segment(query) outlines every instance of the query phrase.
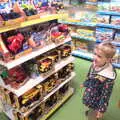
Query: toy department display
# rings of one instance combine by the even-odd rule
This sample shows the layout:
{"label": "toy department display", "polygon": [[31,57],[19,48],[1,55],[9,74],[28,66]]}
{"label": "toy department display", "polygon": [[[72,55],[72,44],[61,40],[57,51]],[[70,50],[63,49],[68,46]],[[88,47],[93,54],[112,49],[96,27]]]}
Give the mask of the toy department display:
{"label": "toy department display", "polygon": [[113,59],[113,65],[116,65],[114,66],[119,68],[120,60],[119,62],[120,53],[119,55],[120,51],[119,53],[120,49],[120,45],[119,42],[120,44],[119,36],[120,38],[119,33],[120,32],[119,27],[120,23],[119,4],[118,2],[112,2],[109,4],[105,4],[110,6],[107,8],[110,8],[106,10],[102,9],[104,10],[100,9],[101,10],[103,11],[100,11],[97,13],[99,17],[100,16],[98,19],[98,26],[100,26],[96,28],[96,40],[99,44],[99,42],[108,41],[112,41],[110,42],[116,46],[116,54]]}
{"label": "toy department display", "polygon": [[114,30],[113,29],[105,28],[96,28],[96,39],[99,41],[112,41],[113,39]]}
{"label": "toy department display", "polygon": [[25,29],[21,29],[17,31],[12,31],[5,33],[2,34],[0,39],[0,43],[2,56],[3,61],[8,62],[14,59],[17,59],[35,50],[36,49],[40,49],[47,45],[52,44],[52,43],[59,44],[64,41],[67,36],[69,35],[69,31],[67,25],[59,24],[49,23],[45,23],[47,24],[36,25],[32,27],[29,27]]}
{"label": "toy department display", "polygon": [[64,8],[63,4],[59,2],[55,2],[55,5],[52,1],[52,3],[50,3],[46,0],[36,0],[30,1],[32,0],[12,1],[14,0],[6,2],[0,4],[0,26],[2,27],[7,26],[11,26],[20,25],[22,22],[34,19],[38,19],[43,15],[55,13],[60,10]]}
{"label": "toy department display", "polygon": [[[73,59],[71,55],[72,50],[70,42],[71,41],[70,36],[70,30],[68,26],[64,24],[57,23],[58,18],[64,17],[64,14],[59,14],[60,12],[64,13],[64,6],[62,2],[58,1],[48,2],[48,0],[32,0],[34,1],[28,0],[13,0],[9,1],[4,1],[4,5],[2,2],[0,5],[0,25],[1,29],[0,40],[0,59],[1,63],[0,68],[0,83],[1,83],[0,87],[1,99],[3,106],[3,111],[11,120],[15,119],[20,120],[31,120],[31,119],[35,120],[43,117],[43,119],[48,117],[50,113],[54,111],[61,105],[73,94],[73,89],[70,83],[75,75],[73,71]],[[59,92],[60,88],[62,90]],[[66,85],[67,87],[63,87]]]}
{"label": "toy department display", "polygon": [[[62,83],[66,80],[71,76],[70,74],[73,70],[73,63],[71,63],[69,64],[56,73],[52,75],[49,77],[44,81],[27,92],[23,94],[24,95],[18,97],[11,92],[3,88],[1,88],[2,93],[4,101],[5,102],[8,104],[13,106],[17,111],[13,110],[13,112],[15,116],[15,118],[19,118],[19,117],[23,120],[25,120],[22,118],[33,118],[34,115],[36,119],[37,118],[49,112],[57,102],[62,99],[69,89],[70,87],[70,82],[67,83],[62,87],[54,94],[47,99],[46,101],[42,102],[44,98],[44,97],[56,88]],[[24,116],[21,114],[25,113],[25,114],[33,108],[33,106],[37,105],[38,103],[39,105],[40,106],[35,107],[33,111],[26,115],[28,116]],[[34,112],[39,109],[37,108],[41,109],[37,112]],[[68,72],[69,70],[69,74],[67,74]],[[40,105],[39,103],[41,101]],[[20,112],[17,112],[18,110]],[[62,71],[62,75],[61,73]],[[64,79],[63,77],[64,75]]]}

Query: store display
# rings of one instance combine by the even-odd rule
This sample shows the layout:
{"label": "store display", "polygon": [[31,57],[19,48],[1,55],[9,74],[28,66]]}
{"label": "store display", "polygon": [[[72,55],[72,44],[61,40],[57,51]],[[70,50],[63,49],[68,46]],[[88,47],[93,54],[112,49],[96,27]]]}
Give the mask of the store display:
{"label": "store display", "polygon": [[39,59],[37,59],[38,69],[40,73],[45,73],[54,69],[53,67],[53,63],[52,59],[51,59],[47,57],[46,57],[42,59],[37,58]]}
{"label": "store display", "polygon": [[95,34],[93,30],[88,30],[82,29],[78,29],[77,28],[76,33],[78,33],[79,36],[84,39],[84,38],[89,39],[93,39],[94,41],[94,34]]}
{"label": "store display", "polygon": [[97,19],[98,23],[102,23],[109,24],[110,18],[110,16],[108,15],[97,15]]}
{"label": "store display", "polygon": [[111,24],[114,25],[120,25],[120,16],[112,16],[111,19]]}
{"label": "store display", "polygon": [[71,63],[69,64],[62,69],[58,72],[58,78],[62,80],[63,81],[71,76],[71,72],[72,72],[74,68],[73,63]]}
{"label": "store display", "polygon": [[33,120],[37,120],[35,119],[39,118],[43,116],[45,111],[43,110],[45,110],[45,106],[43,102],[42,104],[34,109],[34,112],[33,110],[31,114],[30,114],[28,118]]}
{"label": "store display", "polygon": [[58,48],[58,49],[60,52],[60,56],[61,60],[63,58],[65,58],[71,55],[71,52],[72,50],[70,45],[65,45]]}
{"label": "store display", "polygon": [[96,30],[96,39],[99,41],[109,41],[113,40],[114,29],[113,31],[113,29],[105,28],[101,28],[97,27]]}
{"label": "store display", "polygon": [[21,110],[21,112],[25,112],[29,110],[31,108],[36,104],[39,103],[40,99],[41,101],[43,97],[43,87],[40,85],[37,86],[26,92],[26,93],[19,97],[15,96],[14,95],[15,102],[14,106],[16,106],[14,107]]}
{"label": "store display", "polygon": [[116,32],[115,35],[114,41],[116,42],[120,42],[120,32]]}
{"label": "store display", "polygon": [[55,50],[51,51],[53,52],[48,52],[48,58],[52,59],[53,63],[58,63],[56,62],[60,61],[60,55],[59,51]]}
{"label": "store display", "polygon": [[65,84],[62,88],[60,88],[59,92],[60,96],[63,96],[68,90],[70,86],[70,83]]}
{"label": "store display", "polygon": [[[0,8],[0,24],[1,28],[0,41],[0,58],[1,62],[0,71],[0,84],[1,100],[3,104],[3,111],[11,120],[15,119],[22,120],[38,119],[39,117],[46,116],[45,120],[49,116],[49,112],[54,108],[61,106],[56,103],[64,104],[62,103],[69,98],[73,94],[73,90],[67,89],[61,94],[58,93],[59,89],[72,80],[75,75],[73,73],[73,66],[72,61],[70,57],[72,49],[71,47],[70,40],[68,40],[69,34],[69,27],[64,24],[58,24],[57,21],[58,18],[62,18],[63,14],[59,15],[60,14],[52,14],[58,12],[59,10],[64,8],[63,4],[59,2],[54,3],[50,3],[46,0],[35,0],[31,1],[31,0],[26,1],[22,0],[20,1],[10,0],[12,1],[7,1],[10,5],[9,10],[4,10]],[[60,71],[64,71],[64,78],[60,75]],[[63,58],[69,58],[65,65],[60,65],[67,61]],[[65,96],[66,92],[70,93]],[[8,105],[9,111],[7,108]],[[60,66],[60,68],[56,68]]]}
{"label": "store display", "polygon": [[111,11],[120,12],[120,7],[119,2],[111,2],[110,7],[110,9]]}
{"label": "store display", "polygon": [[1,74],[2,79],[3,79],[5,84],[8,85],[9,85],[13,88],[18,89],[19,88],[27,82],[29,78],[25,73],[25,72],[21,66],[16,66],[18,67],[15,67],[7,71],[8,70],[4,71],[4,74]]}
{"label": "store display", "polygon": [[59,85],[60,85],[61,81],[59,77],[58,79],[58,76],[56,72],[55,74],[46,79],[42,84],[43,85],[44,95],[47,95],[49,93]]}

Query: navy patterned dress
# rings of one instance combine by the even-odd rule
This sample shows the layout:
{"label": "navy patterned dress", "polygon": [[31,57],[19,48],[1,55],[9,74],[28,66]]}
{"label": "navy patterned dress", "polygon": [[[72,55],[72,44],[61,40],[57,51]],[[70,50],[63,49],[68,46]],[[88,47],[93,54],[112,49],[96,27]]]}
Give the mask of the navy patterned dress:
{"label": "navy patterned dress", "polygon": [[94,71],[94,68],[93,70],[91,65],[91,67],[87,77],[87,79],[84,83],[84,87],[86,87],[83,97],[83,105],[84,103],[87,107],[100,112],[104,113],[107,109],[108,104],[112,91],[114,83],[114,81],[116,77],[116,73],[113,68],[112,65],[108,66],[107,68],[103,68],[102,70],[98,72]]}

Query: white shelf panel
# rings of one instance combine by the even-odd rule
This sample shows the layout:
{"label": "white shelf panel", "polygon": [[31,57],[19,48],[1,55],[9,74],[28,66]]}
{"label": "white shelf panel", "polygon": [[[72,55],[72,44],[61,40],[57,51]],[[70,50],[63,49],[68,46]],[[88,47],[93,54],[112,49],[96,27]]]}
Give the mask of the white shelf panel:
{"label": "white shelf panel", "polygon": [[33,110],[43,102],[45,101],[56,92],[61,88],[67,83],[74,78],[76,74],[74,73],[76,72],[72,72],[71,76],[66,80],[60,84],[60,85],[47,95],[46,95],[42,101],[37,104],[31,109],[27,112],[25,113],[21,113],[24,117],[29,115]]}
{"label": "white shelf panel", "polygon": [[65,39],[64,42],[63,42],[59,44],[55,44],[55,43],[45,46],[45,47],[38,50],[32,52],[26,55],[21,57],[18,59],[11,61],[7,63],[6,63],[2,61],[0,61],[0,64],[5,66],[9,69],[10,69],[25,62],[40,55],[46,52],[59,46],[67,42],[71,41],[71,38],[69,37]]}
{"label": "white shelf panel", "polygon": [[[55,108],[54,106],[52,110],[49,110],[51,111],[47,114],[46,114],[41,118],[40,119],[40,120],[42,119],[43,120],[47,119],[51,114],[65,102],[74,92],[74,90],[75,89],[71,88],[69,90],[65,95],[62,100],[58,102],[55,106]],[[12,120],[14,120],[14,116],[12,110],[14,109],[10,108],[10,109],[6,111],[2,111]],[[34,106],[34,109],[31,109],[28,114],[28,112],[26,112],[25,114],[21,114],[25,116],[26,115],[30,114],[32,110],[33,110],[39,105],[41,104],[41,102],[36,106]],[[39,119],[38,117],[38,120],[39,120]],[[10,107],[10,106],[9,105],[9,107]]]}
{"label": "white shelf panel", "polygon": [[56,72],[61,69],[68,64],[74,61],[74,57],[71,56],[67,58],[62,60],[62,61],[59,62],[55,64],[55,70],[54,70],[50,73],[43,77],[42,75],[41,75],[35,79],[29,79],[29,81],[27,81],[27,83],[18,89],[11,88],[10,86],[4,85],[2,83],[1,87],[2,86],[7,89],[11,91],[19,97],[20,96],[29,90],[37,85],[43,81],[51,75],[55,73]]}

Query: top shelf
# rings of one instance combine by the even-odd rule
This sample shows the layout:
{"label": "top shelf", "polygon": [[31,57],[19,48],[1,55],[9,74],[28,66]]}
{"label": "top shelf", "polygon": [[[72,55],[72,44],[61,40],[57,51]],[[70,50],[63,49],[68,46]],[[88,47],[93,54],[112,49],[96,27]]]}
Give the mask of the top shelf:
{"label": "top shelf", "polygon": [[51,14],[53,15],[48,15],[42,16],[38,19],[31,20],[23,22],[19,24],[16,24],[14,27],[13,25],[9,26],[0,27],[0,33],[6,32],[12,30],[19,29],[17,28],[22,28],[30,26],[41,23],[53,20],[60,19],[64,18],[68,16],[68,14]]}
{"label": "top shelf", "polygon": [[111,15],[116,16],[120,16],[120,12],[108,11],[98,11],[97,14],[104,15]]}

